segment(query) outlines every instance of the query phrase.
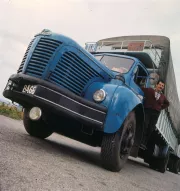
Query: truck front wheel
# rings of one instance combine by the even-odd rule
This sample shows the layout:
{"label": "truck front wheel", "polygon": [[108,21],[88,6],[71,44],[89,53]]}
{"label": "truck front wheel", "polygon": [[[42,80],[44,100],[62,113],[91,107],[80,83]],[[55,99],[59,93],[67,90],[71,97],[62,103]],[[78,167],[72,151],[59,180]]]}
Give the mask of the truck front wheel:
{"label": "truck front wheel", "polygon": [[101,155],[102,163],[103,167],[114,172],[117,172],[121,170],[127,160],[134,142],[135,133],[136,127],[136,123],[135,112],[133,111],[129,113],[129,114],[125,120],[121,128],[116,133],[112,134],[104,134],[101,147]]}
{"label": "truck front wheel", "polygon": [[23,120],[24,126],[27,132],[32,136],[44,139],[45,138],[46,138],[52,134],[53,132],[48,126],[42,119],[41,117],[38,121],[32,121],[29,117],[29,109],[25,109],[24,112],[23,116]]}

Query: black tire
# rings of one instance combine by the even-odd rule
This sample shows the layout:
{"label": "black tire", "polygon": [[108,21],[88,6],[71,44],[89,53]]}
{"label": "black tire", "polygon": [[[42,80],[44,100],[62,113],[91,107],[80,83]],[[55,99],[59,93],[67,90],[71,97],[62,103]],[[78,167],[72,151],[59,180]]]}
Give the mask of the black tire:
{"label": "black tire", "polygon": [[133,111],[129,113],[129,114],[125,120],[120,130],[113,134],[104,134],[101,147],[101,156],[102,164],[104,168],[114,172],[117,172],[121,170],[122,169],[130,154],[131,149],[133,145],[134,141],[136,126],[136,121],[135,112]]}
{"label": "black tire", "polygon": [[167,153],[167,156],[163,159],[158,160],[158,169],[161,173],[165,173],[166,172],[169,159],[169,153]]}
{"label": "black tire", "polygon": [[154,170],[158,169],[157,168],[157,162],[152,156],[151,159],[149,162],[149,167]]}
{"label": "black tire", "polygon": [[27,132],[32,136],[44,139],[45,138],[49,137],[53,132],[42,119],[41,117],[38,121],[32,121],[29,117],[29,109],[25,109],[24,111],[23,120],[24,126]]}
{"label": "black tire", "polygon": [[167,169],[168,164],[169,160],[169,152],[168,152],[165,158],[157,158],[152,156],[149,158],[149,162],[147,163],[149,163],[149,167],[154,170],[157,170],[162,173],[166,173],[165,172]]}
{"label": "black tire", "polygon": [[171,171],[172,172],[176,174],[178,174],[180,171],[180,159],[176,158],[177,159],[174,159],[173,163],[174,161],[173,166],[172,168]]}

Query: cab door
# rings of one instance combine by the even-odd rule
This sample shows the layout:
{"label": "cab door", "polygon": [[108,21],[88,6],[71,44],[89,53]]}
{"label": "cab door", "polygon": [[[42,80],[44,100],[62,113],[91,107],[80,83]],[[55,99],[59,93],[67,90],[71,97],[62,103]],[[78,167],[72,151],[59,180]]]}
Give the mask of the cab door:
{"label": "cab door", "polygon": [[141,88],[144,87],[148,86],[147,85],[147,80],[148,74],[144,68],[139,64],[137,64],[137,65],[134,69],[131,77],[130,86],[131,88],[134,92],[141,100],[142,102],[143,100],[143,98],[144,94]]}

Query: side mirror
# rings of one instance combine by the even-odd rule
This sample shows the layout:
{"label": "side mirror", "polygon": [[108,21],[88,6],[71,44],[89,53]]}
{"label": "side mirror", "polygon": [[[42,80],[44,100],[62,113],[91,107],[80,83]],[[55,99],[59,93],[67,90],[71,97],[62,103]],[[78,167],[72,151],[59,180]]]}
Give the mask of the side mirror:
{"label": "side mirror", "polygon": [[125,79],[123,75],[121,74],[119,74],[115,76],[115,79],[120,80],[124,83],[125,83]]}

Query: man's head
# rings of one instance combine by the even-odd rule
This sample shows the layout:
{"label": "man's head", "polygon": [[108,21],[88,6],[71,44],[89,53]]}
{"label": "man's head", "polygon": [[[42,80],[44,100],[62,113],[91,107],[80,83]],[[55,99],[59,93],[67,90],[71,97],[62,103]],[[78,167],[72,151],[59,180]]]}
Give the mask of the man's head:
{"label": "man's head", "polygon": [[160,92],[164,90],[165,86],[165,82],[163,80],[159,80],[156,85],[155,90],[156,88],[156,91]]}

